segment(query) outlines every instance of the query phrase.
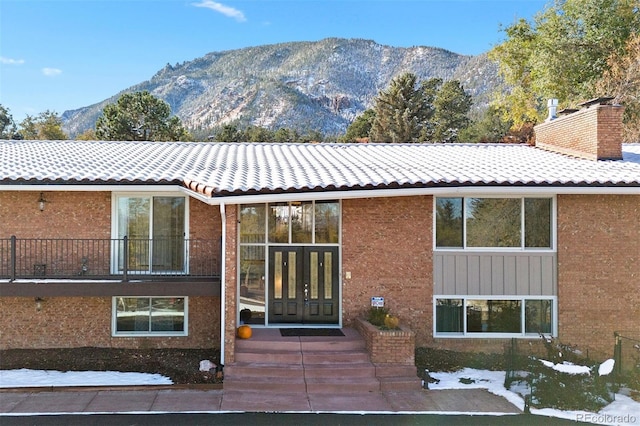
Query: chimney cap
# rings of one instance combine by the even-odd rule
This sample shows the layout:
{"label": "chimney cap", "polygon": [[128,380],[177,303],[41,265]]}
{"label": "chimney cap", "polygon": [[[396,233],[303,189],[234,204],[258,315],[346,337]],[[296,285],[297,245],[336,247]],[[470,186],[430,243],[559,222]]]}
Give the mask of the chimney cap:
{"label": "chimney cap", "polygon": [[591,99],[582,103],[578,104],[579,106],[587,108],[593,105],[605,105],[609,103],[610,101],[614,99],[614,97],[607,96],[605,97],[600,97]]}

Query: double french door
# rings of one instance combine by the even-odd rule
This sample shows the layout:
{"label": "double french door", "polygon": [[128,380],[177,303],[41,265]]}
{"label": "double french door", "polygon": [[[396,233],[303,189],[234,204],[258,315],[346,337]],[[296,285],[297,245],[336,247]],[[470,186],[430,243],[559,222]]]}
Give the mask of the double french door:
{"label": "double french door", "polygon": [[339,324],[339,302],[338,247],[308,246],[271,246],[269,250],[269,276],[268,319],[270,324],[286,323],[307,324]]}

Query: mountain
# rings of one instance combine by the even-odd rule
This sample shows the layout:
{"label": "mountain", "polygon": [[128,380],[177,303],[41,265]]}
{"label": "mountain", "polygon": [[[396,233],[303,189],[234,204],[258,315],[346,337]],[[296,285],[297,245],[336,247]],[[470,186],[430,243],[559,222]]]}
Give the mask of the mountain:
{"label": "mountain", "polygon": [[329,38],[314,42],[294,42],[259,46],[220,52],[213,52],[199,58],[172,66],[168,64],[148,80],[131,87],[99,103],[62,113],[63,129],[72,137],[94,126],[105,105],[113,103],[124,93],[146,90],[167,102],[186,127],[202,133],[226,123],[235,122],[242,126],[249,124],[275,129],[283,127],[296,129],[300,131],[317,130],[326,135],[342,134],[355,117],[372,106],[375,98],[381,90],[385,89],[394,77],[404,72],[412,72],[421,80],[434,77],[460,80],[465,90],[473,96],[476,109],[486,107],[491,93],[499,84],[496,64],[488,60],[486,55],[466,56],[438,48],[419,46],[407,48],[381,45],[371,40]]}

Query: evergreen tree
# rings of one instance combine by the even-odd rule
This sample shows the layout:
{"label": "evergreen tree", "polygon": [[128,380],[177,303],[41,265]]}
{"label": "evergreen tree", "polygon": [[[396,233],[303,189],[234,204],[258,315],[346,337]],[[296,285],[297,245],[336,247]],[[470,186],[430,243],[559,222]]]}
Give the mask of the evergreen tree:
{"label": "evergreen tree", "polygon": [[411,73],[405,73],[393,79],[388,89],[381,91],[376,99],[374,109],[375,115],[370,133],[371,142],[389,142],[393,143],[406,142],[419,142],[420,134],[432,112],[425,98],[422,87],[416,87],[417,77]]}
{"label": "evergreen tree", "polygon": [[12,115],[9,110],[0,104],[0,139],[15,139],[19,137],[15,123]]}
{"label": "evergreen tree", "polygon": [[192,139],[178,117],[170,117],[171,112],[170,107],[167,103],[153,96],[147,91],[128,93],[121,96],[115,104],[107,105],[103,111],[103,115],[96,121],[96,137],[101,140],[155,141],[175,141]]}
{"label": "evergreen tree", "polygon": [[468,116],[472,103],[472,97],[465,92],[459,81],[455,80],[451,80],[444,83],[437,92],[434,102],[434,113],[433,117],[434,129],[433,140],[437,142],[456,142],[458,139],[458,134],[460,130],[466,128],[470,123]]}
{"label": "evergreen tree", "polygon": [[375,118],[375,111],[372,109],[366,109],[363,113],[356,117],[354,121],[349,126],[346,131],[345,135],[340,138],[341,142],[355,142],[364,140],[368,140],[369,134],[372,127],[372,124]]}
{"label": "evergreen tree", "polygon": [[212,138],[213,141],[222,142],[238,142],[242,141],[244,137],[241,131],[238,130],[238,126],[235,124],[225,124],[219,131],[215,132]]}

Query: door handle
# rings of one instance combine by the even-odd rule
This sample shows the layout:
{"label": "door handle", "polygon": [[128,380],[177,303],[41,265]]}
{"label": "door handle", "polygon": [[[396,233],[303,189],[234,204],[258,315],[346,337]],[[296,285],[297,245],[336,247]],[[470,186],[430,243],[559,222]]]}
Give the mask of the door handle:
{"label": "door handle", "polygon": [[304,299],[305,303],[308,302],[308,283],[305,283],[304,286]]}

